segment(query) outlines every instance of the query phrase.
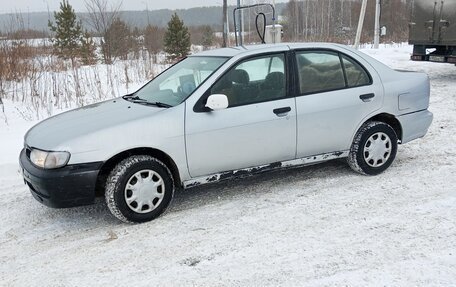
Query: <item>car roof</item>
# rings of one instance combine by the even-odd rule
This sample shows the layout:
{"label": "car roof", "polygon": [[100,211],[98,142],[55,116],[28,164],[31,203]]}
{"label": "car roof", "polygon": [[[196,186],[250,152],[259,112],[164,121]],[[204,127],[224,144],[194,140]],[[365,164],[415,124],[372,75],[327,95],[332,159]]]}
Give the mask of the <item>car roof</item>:
{"label": "car roof", "polygon": [[280,43],[276,44],[264,44],[250,45],[222,48],[204,51],[193,55],[194,56],[211,56],[228,57],[241,56],[242,54],[263,53],[270,51],[287,50],[293,49],[314,48],[335,48],[348,47],[343,45],[332,43]]}

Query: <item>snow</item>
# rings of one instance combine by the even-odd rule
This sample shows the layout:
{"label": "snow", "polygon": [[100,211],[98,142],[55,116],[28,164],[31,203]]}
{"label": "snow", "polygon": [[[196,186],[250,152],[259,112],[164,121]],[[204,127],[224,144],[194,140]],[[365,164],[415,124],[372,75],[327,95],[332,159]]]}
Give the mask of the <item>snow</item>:
{"label": "snow", "polygon": [[431,108],[435,119],[426,137],[399,147],[397,159],[385,173],[374,177],[362,176],[351,171],[345,162],[337,161],[285,171],[271,172],[254,177],[198,187],[177,193],[170,209],[166,214],[152,222],[138,225],[123,224],[110,215],[102,199],[93,206],[59,210],[47,208],[33,199],[21,179],[17,159],[24,133],[34,123],[21,119],[13,103],[4,100],[9,125],[0,125],[0,209],[0,281],[2,286],[149,286],[154,284],[164,286],[217,286],[221,285],[250,286],[454,286],[456,279],[456,66],[447,64],[410,62],[411,47],[406,45],[388,45],[376,51],[365,47],[364,52],[395,68],[427,72],[431,79]]}

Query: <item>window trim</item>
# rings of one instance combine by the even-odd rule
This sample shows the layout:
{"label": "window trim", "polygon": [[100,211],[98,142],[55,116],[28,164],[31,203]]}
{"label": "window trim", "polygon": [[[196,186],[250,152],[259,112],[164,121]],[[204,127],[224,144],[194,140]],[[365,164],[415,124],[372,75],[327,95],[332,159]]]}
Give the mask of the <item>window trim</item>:
{"label": "window trim", "polygon": [[350,60],[354,62],[360,66],[362,70],[364,70],[367,75],[369,79],[369,84],[359,85],[351,87],[348,86],[348,78],[346,78],[346,83],[348,88],[354,88],[372,85],[373,83],[373,79],[371,75],[367,69],[358,61],[352,57],[349,56],[343,53],[339,53],[339,58],[340,56],[342,66],[344,70],[344,74],[346,74],[345,69],[346,71],[345,65],[342,58],[344,57],[348,59],[350,62]]}
{"label": "window trim", "polygon": [[[327,48],[308,48],[304,49],[297,49],[293,50],[294,54],[293,59],[294,57],[294,64],[295,72],[294,70],[295,92],[296,97],[307,96],[312,95],[330,92],[356,88],[373,85],[373,79],[369,71],[359,61],[348,55],[338,50]],[[299,78],[299,68],[298,64],[297,57],[300,52],[331,52],[337,54],[344,75],[345,87],[341,88],[334,89],[330,89],[306,93],[302,93]],[[369,78],[369,82],[368,84],[351,87],[348,86],[348,80],[346,75],[345,66],[342,60],[342,55],[349,59],[355,62],[365,71]]]}
{"label": "window trim", "polygon": [[290,76],[291,58],[289,51],[275,51],[271,52],[268,52],[251,55],[241,58],[237,61],[230,65],[212,84],[196,102],[193,107],[193,112],[197,113],[201,113],[210,112],[211,110],[205,107],[206,100],[210,95],[210,91],[217,82],[223,77],[227,74],[235,67],[242,63],[247,61],[251,59],[260,58],[265,58],[276,55],[283,55],[284,57],[285,88],[285,97],[277,99],[273,99],[254,102],[245,104],[241,104],[227,107],[227,109],[250,105],[273,101],[281,100],[294,97],[292,93],[290,88],[292,81],[293,76]]}

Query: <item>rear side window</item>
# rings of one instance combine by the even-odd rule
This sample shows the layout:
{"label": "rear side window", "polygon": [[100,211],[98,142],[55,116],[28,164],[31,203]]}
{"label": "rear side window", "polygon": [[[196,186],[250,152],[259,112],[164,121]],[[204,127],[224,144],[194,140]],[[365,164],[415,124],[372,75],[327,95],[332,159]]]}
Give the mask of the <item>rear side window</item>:
{"label": "rear side window", "polygon": [[300,87],[301,94],[317,93],[322,92],[368,85],[372,84],[372,79],[364,67],[361,66],[358,62],[347,56],[337,52],[327,51],[299,51],[296,56],[297,61]]}
{"label": "rear side window", "polygon": [[356,87],[365,85],[369,85],[371,81],[369,76],[363,67],[361,67],[358,63],[351,59],[343,55],[342,54],[342,59],[346,74],[348,87]]}
{"label": "rear side window", "polygon": [[320,92],[341,89],[346,87],[343,69],[341,63],[338,53],[327,51],[304,51],[297,53],[297,58],[299,77],[300,88],[301,94],[315,93]]}

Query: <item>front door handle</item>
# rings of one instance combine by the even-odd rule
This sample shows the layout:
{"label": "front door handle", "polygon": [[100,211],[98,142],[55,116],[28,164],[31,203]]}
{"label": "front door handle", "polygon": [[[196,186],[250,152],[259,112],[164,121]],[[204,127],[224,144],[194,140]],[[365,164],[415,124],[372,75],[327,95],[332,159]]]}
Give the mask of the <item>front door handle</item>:
{"label": "front door handle", "polygon": [[287,113],[291,111],[291,107],[281,107],[283,108],[278,108],[273,110],[274,114],[276,114],[278,116],[283,116],[287,114]]}
{"label": "front door handle", "polygon": [[363,102],[367,102],[371,101],[371,99],[375,97],[375,94],[374,93],[370,93],[368,94],[364,94],[359,96],[359,97]]}

